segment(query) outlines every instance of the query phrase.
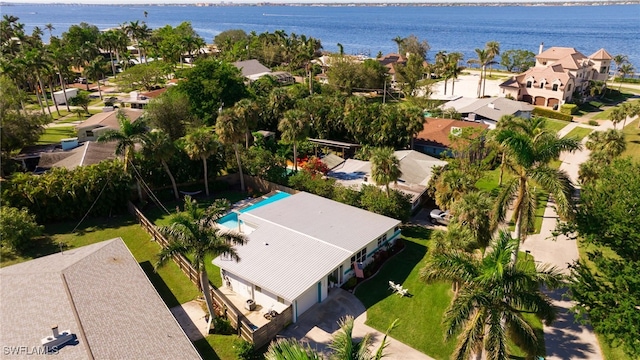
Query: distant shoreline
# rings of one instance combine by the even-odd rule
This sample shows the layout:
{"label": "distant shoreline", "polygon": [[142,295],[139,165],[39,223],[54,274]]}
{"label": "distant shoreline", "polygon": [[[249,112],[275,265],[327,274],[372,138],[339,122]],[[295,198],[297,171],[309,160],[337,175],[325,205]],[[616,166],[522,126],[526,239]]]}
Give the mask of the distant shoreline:
{"label": "distant shoreline", "polygon": [[224,2],[220,3],[204,2],[195,2],[190,4],[178,3],[168,3],[162,4],[154,3],[142,4],[138,3],[122,4],[68,3],[34,3],[12,2],[0,2],[0,6],[112,6],[116,7],[129,6],[139,6],[162,7],[168,6],[191,7],[228,7],[251,6],[255,7],[268,6],[304,6],[311,7],[315,6],[326,7],[458,7],[471,7],[480,6],[484,7],[497,6],[503,7],[514,6],[597,6],[624,5],[636,5],[640,4],[640,0],[586,1],[548,1],[536,2],[532,1],[512,2],[459,2],[455,1],[449,2],[417,2],[405,3],[381,2],[358,2],[346,3],[324,2],[305,3],[287,2],[269,3],[271,2],[247,3],[232,3]]}

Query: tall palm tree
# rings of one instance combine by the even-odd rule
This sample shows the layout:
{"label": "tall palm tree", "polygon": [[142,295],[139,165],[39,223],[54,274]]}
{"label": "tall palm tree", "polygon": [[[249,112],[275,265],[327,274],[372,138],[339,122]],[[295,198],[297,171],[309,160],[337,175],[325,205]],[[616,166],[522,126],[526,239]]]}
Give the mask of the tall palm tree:
{"label": "tall palm tree", "polygon": [[118,130],[107,130],[97,138],[97,142],[106,142],[117,141],[116,154],[120,155],[124,155],[124,170],[127,171],[129,163],[133,157],[133,155],[135,144],[142,142],[143,136],[147,130],[146,124],[142,118],[140,118],[135,121],[131,121],[121,109],[117,114],[117,118],[119,123],[120,129]]}
{"label": "tall palm tree", "polygon": [[[494,60],[496,56],[500,55],[500,46],[499,42],[495,41],[490,41],[485,44],[485,48],[490,58],[494,65],[496,62],[492,60]],[[492,66],[490,66],[490,75],[491,77]],[[486,82],[486,77],[485,80]]]}
{"label": "tall palm tree", "polygon": [[478,86],[477,94],[478,98],[484,97],[483,81],[486,75],[486,67],[491,64],[496,63],[492,59],[489,52],[485,49],[476,48],[475,51],[477,58],[473,59],[469,59],[467,62],[472,64],[476,64],[481,66],[481,71]]}
{"label": "tall palm tree", "polygon": [[477,189],[475,185],[478,179],[476,172],[464,169],[452,168],[448,168],[441,172],[434,181],[434,187],[435,191],[434,195],[434,199],[437,205],[442,209],[451,209],[455,203],[463,196],[468,193]]}
{"label": "tall palm tree", "polygon": [[239,143],[245,138],[246,128],[241,118],[237,117],[233,108],[222,110],[218,116],[215,127],[216,133],[221,143],[232,146],[234,150],[240,176],[241,190],[245,192],[245,186],[242,166],[239,148]]}
{"label": "tall palm tree", "polygon": [[52,31],[56,29],[55,28],[51,23],[47,23],[45,26],[45,30],[46,29],[49,31],[50,35],[50,40],[53,37],[52,32]]}
{"label": "tall palm tree", "polygon": [[88,79],[96,79],[100,99],[102,100],[103,96],[101,90],[100,81],[104,74],[105,60],[100,54],[99,56],[90,61],[85,68],[85,73]]}
{"label": "tall palm tree", "polygon": [[293,156],[294,170],[297,171],[297,143],[306,139],[309,131],[310,124],[310,120],[308,116],[303,110],[293,109],[285,112],[278,124],[278,129],[281,133],[281,139],[285,142],[293,145]]}
{"label": "tall palm tree", "polygon": [[451,359],[464,360],[471,358],[505,360],[509,358],[507,343],[510,338],[532,358],[540,354],[539,345],[540,341],[532,327],[524,318],[524,314],[532,313],[548,325],[555,319],[556,311],[550,298],[539,289],[543,286],[550,289],[561,287],[564,282],[564,278],[557,268],[546,265],[535,264],[531,259],[514,263],[511,256],[518,246],[519,241],[510,237],[508,231],[501,231],[493,242],[486,256],[481,258],[459,251],[433,255],[421,272],[422,279],[428,282],[446,280],[461,280],[460,290],[444,314],[443,321],[446,327],[446,337],[450,338],[458,334],[456,347]]}
{"label": "tall palm tree", "polygon": [[[547,131],[543,131],[533,138],[527,133],[509,129],[498,130],[496,140],[503,146],[508,157],[507,169],[515,176],[507,182],[500,191],[494,207],[496,221],[500,222],[504,221],[507,208],[512,204],[516,221],[515,232],[517,240],[523,241],[533,226],[537,204],[536,188],[541,188],[553,196],[558,214],[563,217],[567,218],[571,216],[573,210],[572,197],[574,187],[566,172],[548,167],[551,161],[557,159],[562,152],[579,150],[582,146],[576,138],[559,138],[557,134]],[[518,248],[516,247],[514,254],[514,263]]]}
{"label": "tall palm tree", "polygon": [[171,182],[174,192],[174,196],[177,201],[180,197],[176,182],[174,177],[168,166],[168,162],[174,155],[177,149],[175,145],[166,133],[161,130],[154,129],[150,132],[145,134],[142,138],[142,152],[144,157],[157,161],[161,163]]}
{"label": "tall palm tree", "polygon": [[207,127],[200,127],[193,130],[184,137],[183,147],[188,156],[193,160],[197,159],[201,159],[203,163],[204,174],[205,192],[208,197],[209,195],[207,159],[218,152],[219,144],[214,133]]}
{"label": "tall palm tree", "polygon": [[171,216],[170,225],[159,227],[159,232],[168,238],[169,245],[160,251],[156,267],[162,266],[175,255],[180,254],[192,257],[192,263],[199,275],[200,287],[204,295],[209,313],[209,330],[212,326],[215,313],[210,292],[210,285],[205,265],[207,256],[213,256],[226,255],[238,262],[240,259],[234,246],[246,244],[246,239],[243,235],[236,232],[224,231],[216,226],[215,222],[228,211],[229,205],[227,201],[218,199],[206,210],[198,207],[197,202],[189,196],[185,196],[184,210]]}
{"label": "tall palm tree", "polygon": [[385,186],[387,196],[390,196],[390,191],[389,184],[398,180],[402,174],[400,167],[399,159],[395,156],[393,148],[388,147],[381,148],[376,148],[371,151],[371,175],[376,184]]}
{"label": "tall palm tree", "polygon": [[[455,86],[455,81],[462,73],[465,67],[459,66],[459,62],[463,60],[463,54],[458,52],[454,52],[447,55],[447,60],[446,58],[447,66],[447,73],[448,77],[452,80],[451,93],[454,96]],[[445,86],[446,88],[446,83]]]}
{"label": "tall palm tree", "polygon": [[[504,115],[499,120],[496,126],[498,130],[509,129],[521,132],[526,134],[532,138],[535,138],[545,131],[546,119],[542,117],[535,117],[531,119],[527,119],[510,115]],[[504,169],[506,165],[508,148],[505,147],[498,143],[502,153],[499,180],[498,186],[501,186],[503,181]],[[493,132],[493,138],[500,132]]]}

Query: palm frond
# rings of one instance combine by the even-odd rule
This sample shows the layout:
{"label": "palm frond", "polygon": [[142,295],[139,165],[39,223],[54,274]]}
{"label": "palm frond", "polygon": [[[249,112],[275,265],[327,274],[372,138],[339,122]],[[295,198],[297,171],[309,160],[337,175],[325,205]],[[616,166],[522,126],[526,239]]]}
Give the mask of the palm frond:
{"label": "palm frond", "polygon": [[501,223],[505,221],[506,214],[509,207],[512,204],[515,197],[519,186],[519,178],[514,178],[509,180],[508,180],[500,191],[497,198],[495,200],[493,211],[496,222]]}

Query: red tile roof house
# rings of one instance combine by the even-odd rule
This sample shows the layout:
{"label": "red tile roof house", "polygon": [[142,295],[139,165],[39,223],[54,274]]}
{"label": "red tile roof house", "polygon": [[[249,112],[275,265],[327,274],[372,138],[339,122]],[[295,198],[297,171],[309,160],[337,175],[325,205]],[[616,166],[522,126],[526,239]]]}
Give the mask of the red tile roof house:
{"label": "red tile roof house", "polygon": [[515,99],[539,106],[556,107],[572,100],[574,92],[586,93],[590,81],[606,81],[613,57],[603,48],[588,57],[573,48],[559,47],[553,47],[543,52],[543,44],[541,44],[539,53],[536,57],[536,65],[525,72],[512,77],[500,85],[502,95],[511,96]]}
{"label": "red tile roof house", "polygon": [[458,132],[464,128],[475,128],[485,132],[489,127],[489,125],[475,122],[456,120],[452,119],[430,118],[426,118],[423,130],[414,137],[414,150],[433,156],[439,156],[444,152],[450,150],[451,144],[450,135]]}

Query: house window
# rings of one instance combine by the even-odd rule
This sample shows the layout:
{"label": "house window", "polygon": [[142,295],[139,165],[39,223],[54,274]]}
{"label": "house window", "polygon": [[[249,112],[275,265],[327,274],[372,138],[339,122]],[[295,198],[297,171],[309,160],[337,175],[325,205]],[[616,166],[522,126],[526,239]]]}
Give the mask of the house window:
{"label": "house window", "polygon": [[606,67],[601,67],[600,72],[600,74],[604,74],[608,72],[608,68]]}
{"label": "house window", "polygon": [[540,86],[541,89],[544,89],[545,85],[545,83],[541,83]]}
{"label": "house window", "polygon": [[543,61],[542,64],[543,65],[547,65],[547,61]]}
{"label": "house window", "polygon": [[94,134],[92,130],[87,130],[86,133],[86,137],[94,137]]}
{"label": "house window", "polygon": [[356,262],[364,262],[364,261],[366,258],[366,247],[356,253],[355,255],[351,257],[351,265],[353,269],[353,263]]}
{"label": "house window", "polygon": [[532,87],[532,83],[531,81],[527,81],[526,86],[527,88],[531,88]]}
{"label": "house window", "polygon": [[387,240],[387,236],[385,233],[384,235],[378,238],[377,241],[377,246],[379,247]]}
{"label": "house window", "polygon": [[279,303],[284,304],[284,299],[279,296],[278,295],[277,300]]}
{"label": "house window", "polygon": [[568,84],[567,87],[567,91],[571,91],[571,84]]}
{"label": "house window", "polygon": [[255,291],[261,293],[262,291],[261,287],[260,287],[256,285],[255,287]]}
{"label": "house window", "polygon": [[557,84],[553,84],[552,89],[554,91],[558,91],[559,85]]}
{"label": "house window", "polygon": [[394,233],[399,231],[399,226],[396,226],[394,229]]}

